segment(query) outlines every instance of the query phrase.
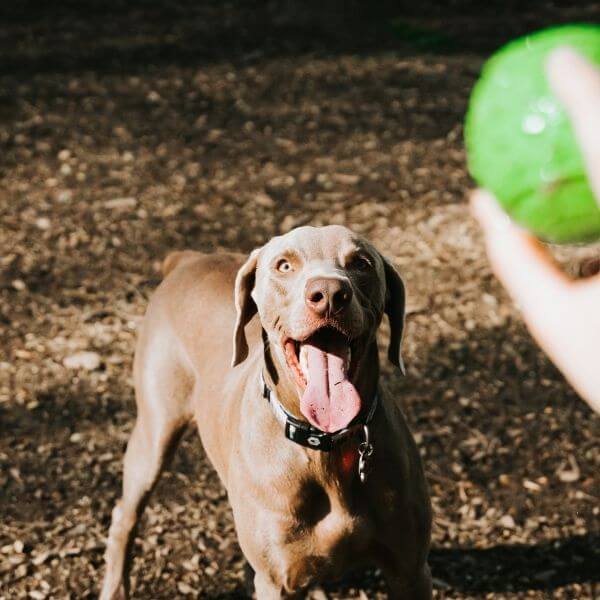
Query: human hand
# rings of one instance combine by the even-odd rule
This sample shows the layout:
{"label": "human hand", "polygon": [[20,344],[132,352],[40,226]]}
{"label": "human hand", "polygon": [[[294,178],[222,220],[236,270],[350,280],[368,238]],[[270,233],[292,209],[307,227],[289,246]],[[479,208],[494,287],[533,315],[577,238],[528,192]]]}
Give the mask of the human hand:
{"label": "human hand", "polygon": [[[541,242],[512,223],[490,194],[484,190],[478,190],[473,193],[471,201],[472,211],[484,230],[487,252],[493,271],[520,307],[525,321],[532,335],[578,392],[596,411],[600,413],[600,275],[584,280],[573,281],[557,267]],[[553,90],[567,111],[583,154],[590,183],[600,207],[600,71],[577,53],[567,48],[559,48],[550,55],[547,65],[547,73]]]}

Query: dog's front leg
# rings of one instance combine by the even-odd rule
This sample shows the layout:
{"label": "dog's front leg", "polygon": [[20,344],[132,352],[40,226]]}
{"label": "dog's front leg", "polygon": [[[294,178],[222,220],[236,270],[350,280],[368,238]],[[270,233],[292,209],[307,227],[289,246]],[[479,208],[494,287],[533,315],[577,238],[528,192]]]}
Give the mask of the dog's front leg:
{"label": "dog's front leg", "polygon": [[290,600],[299,599],[302,597],[301,592],[286,592],[281,585],[276,584],[271,577],[266,573],[257,571],[254,577],[254,581],[256,600],[276,600],[285,599]]}
{"label": "dog's front leg", "polygon": [[428,565],[424,565],[424,568],[412,578],[398,576],[398,571],[392,572],[384,568],[384,575],[388,589],[388,598],[391,600],[431,600],[432,596],[432,588],[430,571]]}
{"label": "dog's front leg", "polygon": [[274,582],[268,574],[261,572],[256,572],[254,578],[254,582],[256,598],[258,600],[278,600],[284,597],[282,589]]}
{"label": "dog's front leg", "polygon": [[127,572],[132,534],[145,500],[157,479],[166,459],[177,443],[184,426],[181,420],[161,420],[150,421],[144,413],[140,413],[127,447],[124,464],[123,489],[123,496],[117,503],[112,513],[112,521],[109,532],[105,557],[106,571],[99,600],[125,600],[128,595],[128,581]]}

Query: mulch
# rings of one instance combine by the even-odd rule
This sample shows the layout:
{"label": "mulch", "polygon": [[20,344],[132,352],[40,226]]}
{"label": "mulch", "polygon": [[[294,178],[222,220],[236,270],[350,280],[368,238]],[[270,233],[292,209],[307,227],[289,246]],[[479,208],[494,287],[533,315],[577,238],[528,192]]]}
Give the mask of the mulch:
{"label": "mulch", "polygon": [[[336,20],[335,2],[268,2],[152,2],[136,4],[115,0],[49,7],[33,1],[0,10],[0,248],[0,598],[96,598],[110,511],[119,491],[123,450],[135,417],[130,367],[136,334],[148,297],[159,281],[157,266],[170,249],[247,250],[299,224],[342,223],[367,236],[398,266],[407,284],[409,314],[404,346],[406,378],[385,371],[385,381],[400,398],[424,460],[436,511],[431,558],[436,598],[597,598],[600,584],[599,422],[530,338],[517,311],[490,273],[479,232],[466,207],[469,182],[462,143],[462,120],[469,92],[485,56],[499,43],[532,27],[563,20],[600,20],[598,2],[579,9],[538,2],[510,12],[496,4],[484,9],[463,1],[444,9],[426,3],[404,9],[410,24],[443,28],[458,43],[435,50],[396,38],[378,18],[358,13]],[[244,598],[245,562],[238,546],[226,495],[204,454],[196,434],[190,431],[146,508],[135,543],[131,585],[136,598]],[[369,571],[310,593],[315,598],[384,598],[380,575]],[[599,248],[557,249],[557,257],[574,274]]]}

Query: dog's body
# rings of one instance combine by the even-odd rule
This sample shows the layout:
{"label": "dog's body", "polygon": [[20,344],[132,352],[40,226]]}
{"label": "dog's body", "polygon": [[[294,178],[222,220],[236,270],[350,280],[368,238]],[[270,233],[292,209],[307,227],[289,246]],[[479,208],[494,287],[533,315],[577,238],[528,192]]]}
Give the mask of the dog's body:
{"label": "dog's body", "polygon": [[[207,255],[191,252],[175,253],[165,261],[166,278],[151,299],[140,333],[134,367],[138,418],[126,452],[122,500],[115,506],[107,550],[107,570],[101,597],[105,600],[125,596],[127,549],[139,509],[158,476],[166,454],[173,448],[185,424],[196,422],[206,451],[228,492],[241,548],[255,572],[257,598],[277,598],[320,580],[337,578],[357,566],[372,564],[382,567],[393,597],[426,600],[431,595],[427,556],[430,532],[430,505],[419,455],[399,407],[378,385],[379,367],[374,331],[381,320],[386,289],[374,291],[371,300],[364,299],[359,286],[370,287],[365,274],[351,282],[350,299],[323,285],[342,280],[343,269],[336,257],[335,276],[324,276],[331,253],[358,239],[345,229],[336,227],[304,232],[311,239],[307,245],[295,234],[281,237],[247,259],[233,254]],[[298,323],[314,332],[325,321],[355,332],[365,347],[356,350],[358,365],[346,366],[361,398],[372,401],[378,389],[380,402],[369,428],[374,450],[366,483],[359,480],[357,442],[352,437],[328,453],[306,448],[287,440],[262,392],[261,372],[286,409],[298,416],[307,409],[298,407],[298,392],[286,370],[285,350],[273,348],[282,335],[298,332]],[[351,393],[337,397],[332,390],[330,404],[323,411],[330,419],[350,419],[343,412],[355,397]],[[285,250],[282,244],[291,245],[302,256],[303,266],[292,269],[286,258],[272,273],[270,260]],[[373,273],[367,277],[382,282],[385,263],[362,240],[359,247],[370,252]],[[328,291],[344,299],[336,314],[331,308],[316,304]],[[304,291],[315,284],[320,291],[306,299],[306,309],[296,305],[294,286]],[[230,333],[237,321],[234,347],[236,367],[231,367]],[[306,367],[304,351],[297,350],[310,379],[320,372],[316,366]],[[335,353],[322,350],[306,349],[326,357],[333,373]],[[295,346],[312,345],[304,330]],[[317,278],[306,279],[306,270],[319,273]],[[369,406],[362,401],[357,420]],[[299,320],[293,316],[294,309],[304,316]]]}

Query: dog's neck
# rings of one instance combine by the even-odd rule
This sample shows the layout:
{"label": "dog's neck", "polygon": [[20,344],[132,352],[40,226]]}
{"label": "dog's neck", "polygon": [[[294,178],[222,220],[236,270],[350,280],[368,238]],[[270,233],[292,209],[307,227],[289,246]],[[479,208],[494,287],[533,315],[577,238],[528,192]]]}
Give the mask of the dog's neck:
{"label": "dog's neck", "polygon": [[[273,390],[282,406],[291,414],[298,419],[305,421],[300,409],[300,399],[297,387],[287,373],[287,369],[279,363],[277,359],[269,349],[269,344],[264,344],[264,371],[267,383]],[[359,419],[367,415],[376,395],[380,371],[378,348],[375,340],[371,340],[367,346],[360,362],[359,368],[353,382],[362,400],[362,405]]]}

